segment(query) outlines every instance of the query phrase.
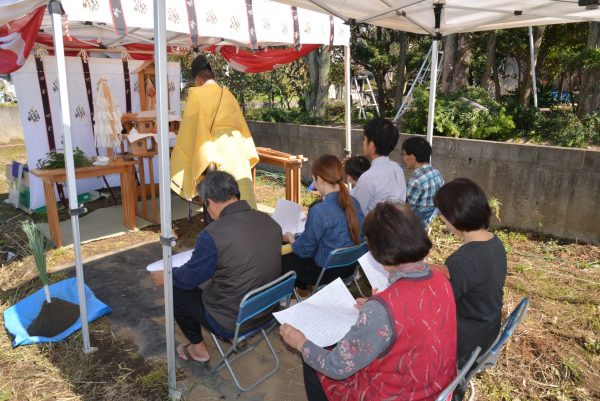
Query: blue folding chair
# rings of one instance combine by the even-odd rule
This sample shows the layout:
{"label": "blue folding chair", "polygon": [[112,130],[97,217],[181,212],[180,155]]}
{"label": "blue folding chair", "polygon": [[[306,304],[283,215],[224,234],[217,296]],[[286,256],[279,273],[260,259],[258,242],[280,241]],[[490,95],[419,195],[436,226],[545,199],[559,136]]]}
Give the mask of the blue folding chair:
{"label": "blue folding chair", "polygon": [[477,357],[481,351],[481,347],[477,347],[472,353],[469,359],[462,368],[459,372],[456,378],[436,397],[435,401],[451,401],[452,397],[454,391],[461,382],[463,382],[467,374],[475,362]]}
{"label": "blue folding chair", "polygon": [[524,297],[514,310],[510,314],[500,328],[500,332],[493,344],[477,359],[475,368],[471,370],[465,379],[465,388],[467,383],[470,385],[470,392],[469,401],[473,400],[475,396],[475,388],[472,379],[474,376],[483,371],[496,365],[501,349],[525,317],[530,301],[528,297]]}
{"label": "blue folding chair", "polygon": [[[291,297],[295,292],[296,273],[291,271],[277,279],[261,287],[247,293],[241,300],[233,339],[223,339],[231,344],[230,349],[226,351],[222,348],[217,337],[211,332],[211,336],[222,358],[213,369],[213,373],[226,366],[236,385],[242,391],[249,391],[264,381],[276,372],[280,364],[276,353],[267,335],[276,327],[277,320],[271,315],[265,322],[246,330],[241,329],[244,324],[283,301],[285,301],[285,307],[289,306]],[[275,360],[275,367],[265,375],[249,386],[245,387],[241,385],[231,365],[237,359],[255,349],[262,340],[265,340]],[[262,337],[254,344],[248,345],[247,340],[260,333]],[[235,356],[230,358],[235,352]]]}
{"label": "blue folding chair", "polygon": [[434,218],[438,215],[439,211],[437,208],[433,207],[422,210],[415,210],[415,213],[417,216],[421,221],[426,229],[429,227]]}
{"label": "blue folding chair", "polygon": [[366,253],[368,252],[367,242],[363,242],[353,246],[341,248],[338,248],[330,252],[312,291],[311,295],[312,295],[326,285],[321,285],[322,278],[327,270],[331,270],[337,268],[346,267],[354,263],[356,264],[353,274],[342,280],[348,287],[354,282],[361,296],[365,297],[359,285],[357,276],[358,268],[359,268],[358,259]]}

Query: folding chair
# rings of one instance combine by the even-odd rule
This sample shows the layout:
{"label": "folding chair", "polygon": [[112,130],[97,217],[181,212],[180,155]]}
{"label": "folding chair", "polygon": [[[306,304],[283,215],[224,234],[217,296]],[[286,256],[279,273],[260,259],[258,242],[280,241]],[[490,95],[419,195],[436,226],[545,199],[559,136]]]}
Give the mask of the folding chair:
{"label": "folding chair", "polygon": [[529,297],[524,297],[514,310],[510,314],[500,328],[500,333],[492,345],[477,359],[475,367],[465,378],[465,388],[467,383],[470,385],[470,392],[469,401],[473,401],[475,394],[475,388],[471,378],[483,371],[496,365],[499,358],[499,354],[503,346],[519,325],[524,318],[529,305]]}
{"label": "folding chair", "polygon": [[467,374],[475,362],[475,361],[481,350],[478,346],[472,353],[469,359],[462,368],[455,379],[436,397],[435,401],[451,401],[452,397],[454,391],[457,387],[465,378]]}
{"label": "folding chair", "polygon": [[[296,273],[291,271],[277,279],[261,287],[247,293],[242,299],[236,321],[236,328],[232,339],[223,339],[231,344],[230,350],[224,351],[215,335],[211,333],[212,338],[222,358],[213,369],[213,373],[226,366],[236,385],[242,391],[249,391],[274,374],[280,365],[276,352],[268,338],[268,334],[276,325],[277,321],[272,315],[265,322],[246,330],[241,330],[242,325],[250,321],[258,315],[284,300],[286,307],[289,306],[290,300],[295,288]],[[231,365],[234,361],[256,348],[262,340],[265,340],[275,360],[275,367],[247,388],[241,385]],[[260,333],[263,337],[255,343],[244,347],[248,339]],[[237,354],[231,358],[232,353]]]}
{"label": "folding chair", "polygon": [[436,217],[439,212],[437,208],[433,207],[422,210],[418,210],[414,212],[421,221],[426,228],[428,228],[431,223],[435,217]]}
{"label": "folding chair", "polygon": [[425,226],[426,231],[428,235],[431,235],[432,228],[431,225],[436,216],[439,214],[439,211],[436,207],[431,213],[431,214],[427,219],[423,220],[422,221]]}
{"label": "folding chair", "polygon": [[341,267],[346,267],[354,263],[356,264],[354,272],[349,276],[343,280],[347,287],[353,283],[355,284],[361,296],[365,297],[358,283],[357,273],[359,268],[358,259],[368,251],[367,242],[363,242],[361,243],[350,247],[338,248],[330,252],[312,291],[311,295],[325,286],[320,284],[323,276],[327,270],[329,270]]}

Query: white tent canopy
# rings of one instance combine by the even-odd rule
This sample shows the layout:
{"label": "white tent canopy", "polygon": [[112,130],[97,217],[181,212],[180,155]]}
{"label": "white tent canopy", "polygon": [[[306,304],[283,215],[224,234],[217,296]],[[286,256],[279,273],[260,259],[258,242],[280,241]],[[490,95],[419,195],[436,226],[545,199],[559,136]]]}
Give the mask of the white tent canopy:
{"label": "white tent canopy", "polygon": [[[576,22],[600,21],[600,11],[597,0],[583,0],[584,3],[596,3],[589,6],[579,6],[579,0],[480,0],[476,1],[468,0],[276,0],[283,3],[315,10],[325,11],[346,21],[350,24],[366,23],[408,32],[431,35],[434,39],[432,47],[431,74],[427,131],[427,139],[431,144],[433,139],[434,114],[437,82],[438,50],[439,40],[445,35],[458,33]],[[532,81],[535,86],[535,74]],[[346,139],[349,141],[349,132]]]}
{"label": "white tent canopy", "polygon": [[578,5],[578,0],[406,0],[276,0],[287,4],[330,13],[346,21],[357,23],[366,23],[408,32],[434,35],[436,31],[434,8],[439,7],[441,11],[439,34],[444,35],[455,33],[491,30],[587,21],[600,21],[600,9],[589,9]]}

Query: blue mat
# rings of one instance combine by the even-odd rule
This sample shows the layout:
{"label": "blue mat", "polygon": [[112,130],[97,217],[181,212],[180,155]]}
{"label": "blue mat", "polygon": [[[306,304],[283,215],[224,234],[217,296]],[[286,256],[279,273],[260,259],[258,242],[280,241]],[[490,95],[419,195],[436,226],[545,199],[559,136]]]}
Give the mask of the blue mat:
{"label": "blue mat", "polygon": [[[45,300],[45,295],[42,287],[41,289],[9,308],[4,313],[4,321],[6,330],[14,337],[13,343],[13,347],[37,343],[56,342],[63,340],[73,333],[81,328],[81,317],[70,327],[62,333],[51,338],[39,336],[29,336],[27,329],[38,315]],[[52,296],[79,305],[76,278],[70,278],[51,285],[49,287]],[[88,323],[111,312],[110,308],[95,297],[90,288],[86,284],[85,289],[87,307]]]}

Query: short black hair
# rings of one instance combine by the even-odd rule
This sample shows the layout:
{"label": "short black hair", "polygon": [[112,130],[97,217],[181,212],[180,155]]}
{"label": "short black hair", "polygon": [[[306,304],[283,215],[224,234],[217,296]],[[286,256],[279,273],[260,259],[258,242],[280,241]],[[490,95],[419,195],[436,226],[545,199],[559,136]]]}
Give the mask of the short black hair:
{"label": "short black hair", "polygon": [[214,78],[214,73],[213,75],[212,69],[208,60],[206,56],[199,54],[193,61],[191,65],[191,72],[194,79],[199,75],[206,80]]}
{"label": "short black hair", "polygon": [[418,136],[414,136],[405,140],[402,144],[402,150],[408,155],[414,155],[417,162],[422,163],[429,163],[432,152],[432,148],[428,141],[422,137]]}
{"label": "short black hair", "polygon": [[356,180],[365,172],[369,169],[371,164],[368,158],[361,156],[352,156],[345,161],[344,166],[345,173],[349,176]]}
{"label": "short black hair", "polygon": [[201,199],[204,203],[206,205],[209,199],[215,202],[224,202],[229,200],[234,197],[240,200],[240,190],[238,184],[232,175],[223,171],[209,171],[205,176],[198,186],[198,193]]}
{"label": "short black hair", "polygon": [[364,137],[366,137],[368,141],[374,143],[377,155],[388,156],[393,151],[397,144],[399,137],[398,130],[390,120],[379,117],[368,122],[364,128]]}
{"label": "short black hair", "polygon": [[491,214],[492,214],[486,195],[481,187],[469,178],[458,178],[443,185],[436,193],[434,197],[434,204],[439,210],[442,216],[452,224],[457,230],[466,232],[489,228]]}
{"label": "short black hair", "polygon": [[432,244],[425,231],[420,220],[414,213],[409,205],[389,202],[382,202],[369,212],[363,223],[363,232],[367,240],[368,247],[375,260],[384,265],[393,266],[400,264],[417,262],[425,258],[431,249]]}

